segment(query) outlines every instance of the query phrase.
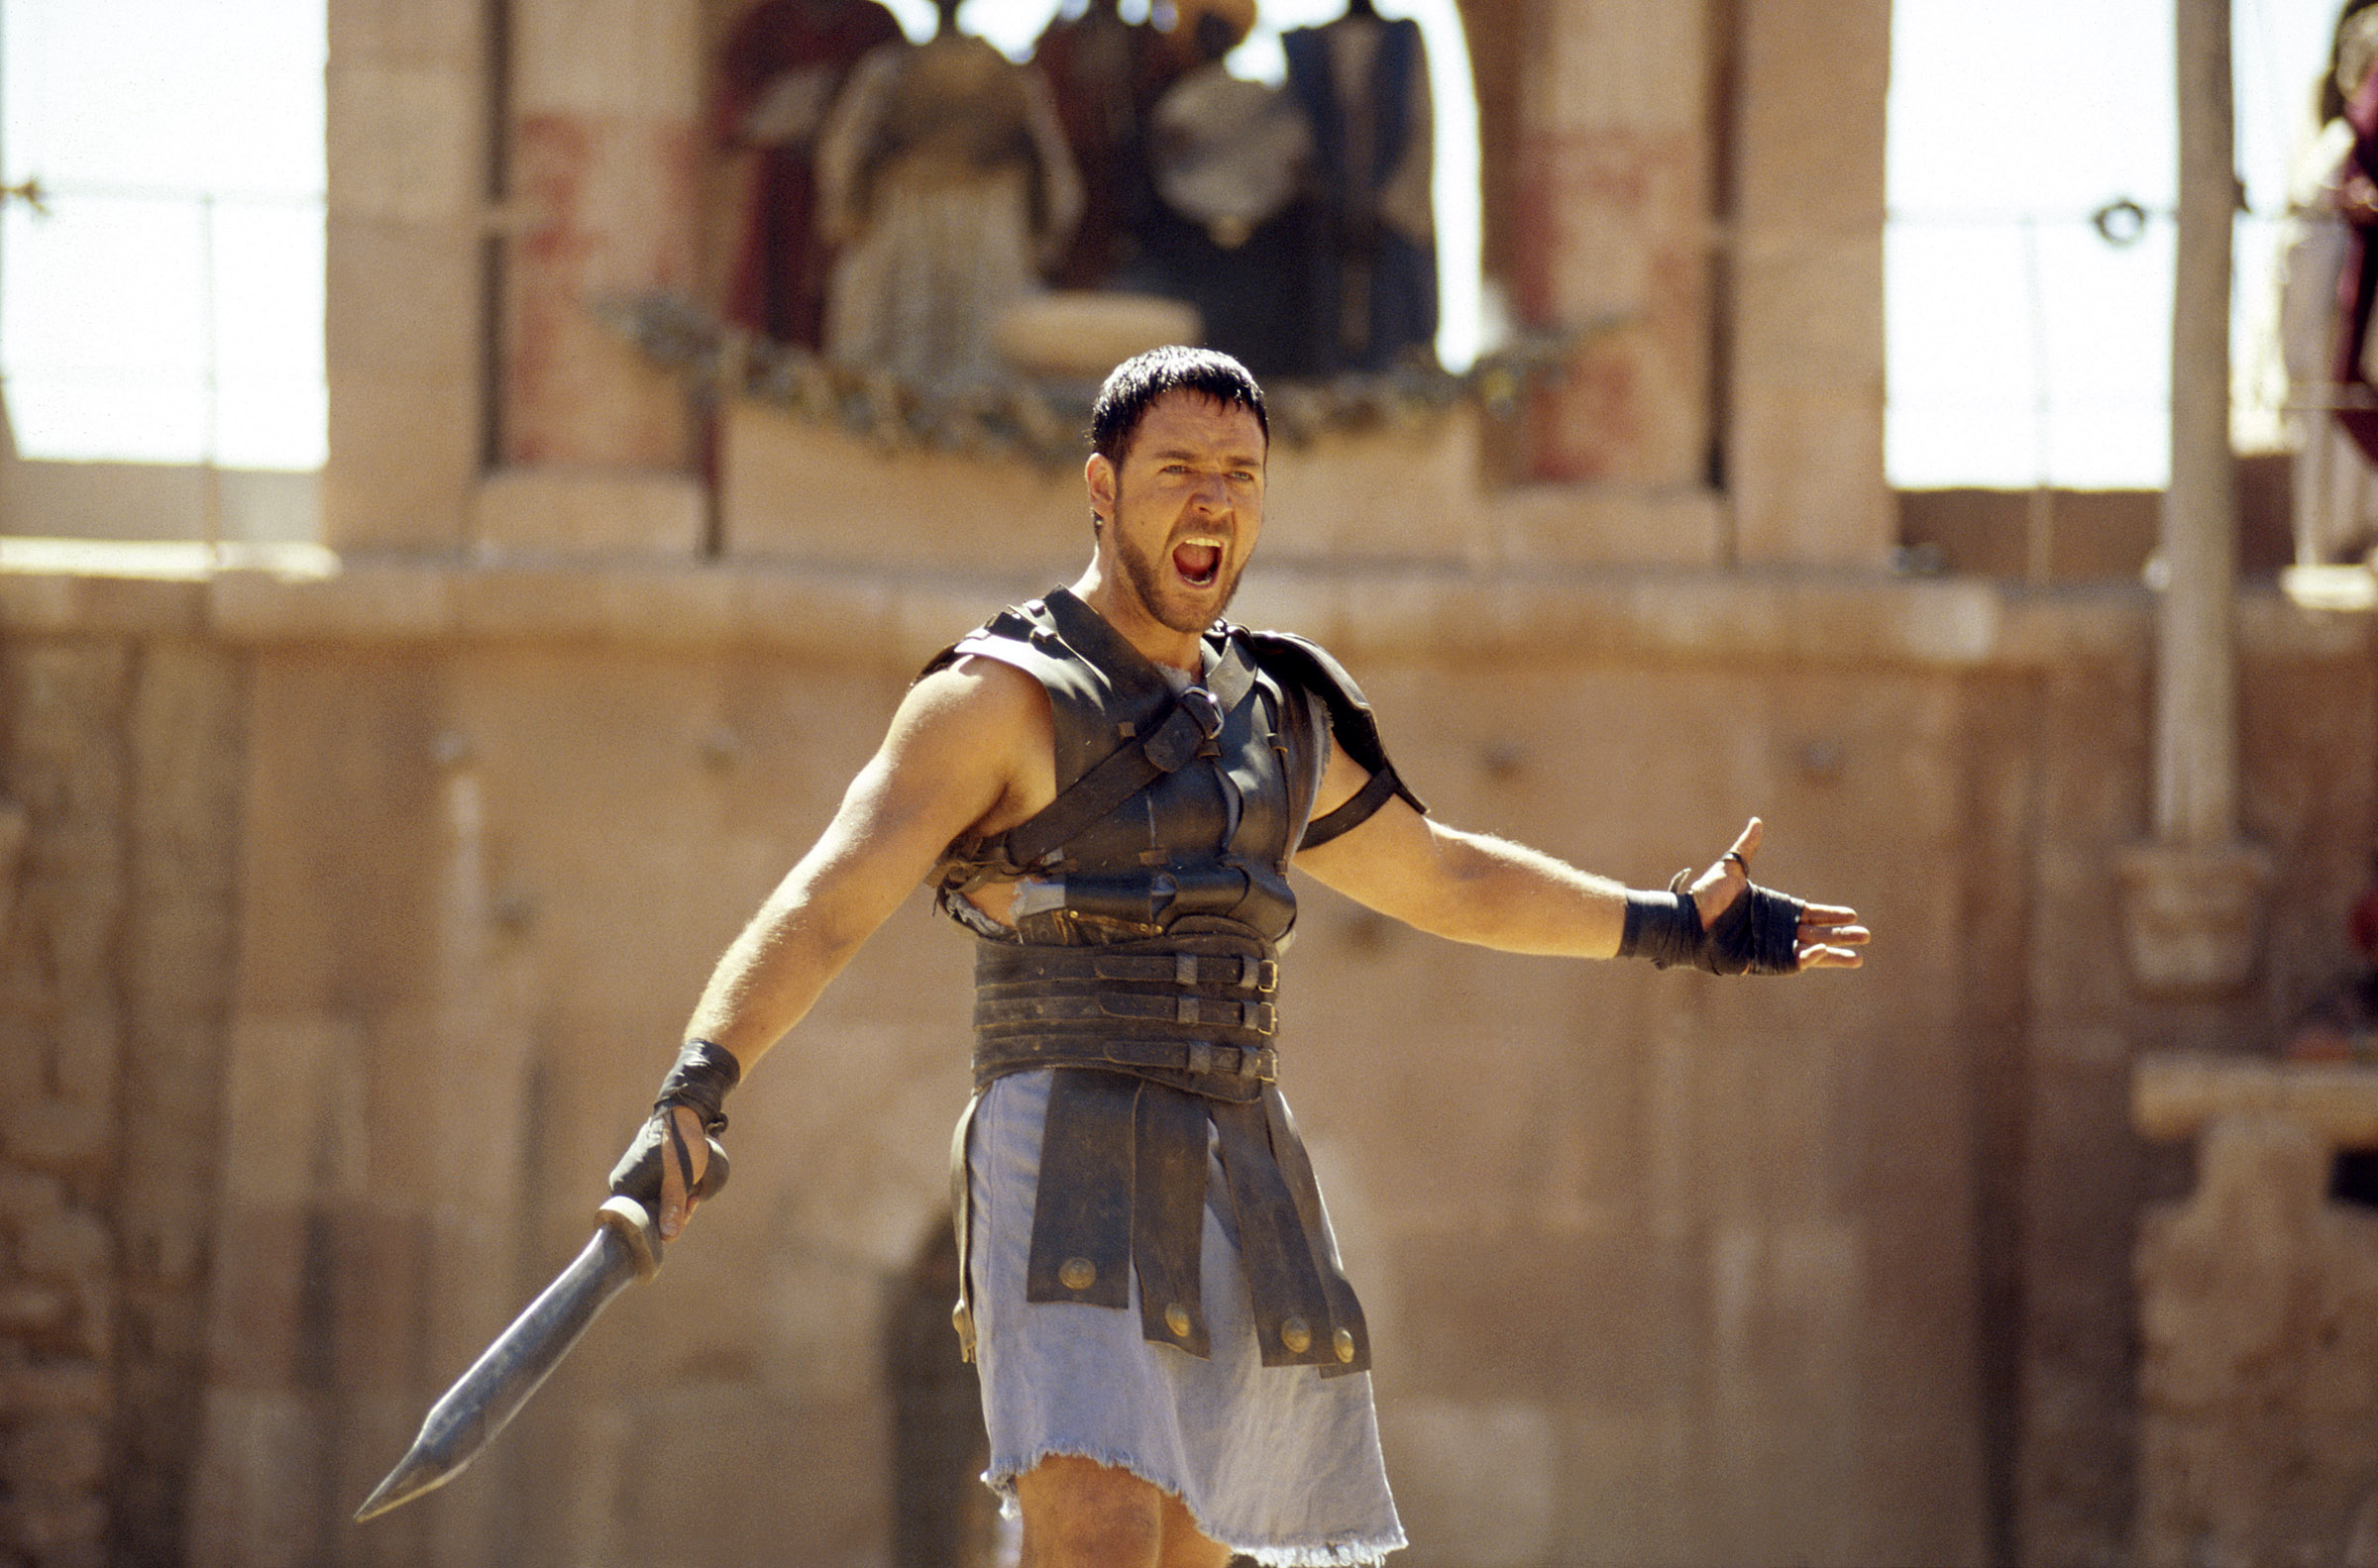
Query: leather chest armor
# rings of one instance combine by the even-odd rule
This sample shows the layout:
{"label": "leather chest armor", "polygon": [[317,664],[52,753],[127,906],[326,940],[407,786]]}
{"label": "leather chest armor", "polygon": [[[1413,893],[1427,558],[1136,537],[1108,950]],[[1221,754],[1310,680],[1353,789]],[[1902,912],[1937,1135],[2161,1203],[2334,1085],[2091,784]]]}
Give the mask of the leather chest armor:
{"label": "leather chest armor", "polygon": [[[1296,917],[1286,867],[1296,851],[1356,825],[1392,792],[1420,804],[1395,779],[1359,691],[1325,653],[1302,641],[1219,624],[1203,638],[1202,681],[1183,692],[1082,600],[1062,588],[995,618],[927,666],[928,674],[968,655],[993,658],[1035,677],[1047,690],[1054,728],[1056,800],[1039,814],[991,841],[954,844],[938,875],[941,906],[978,935],[975,1073],[979,1090],[1008,1072],[1054,1067],[1027,1271],[1027,1300],[1128,1307],[1131,1270],[1137,1272],[1144,1336],[1205,1356],[1199,1254],[1210,1146],[1221,1155],[1265,1365],[1317,1365],[1325,1375],[1365,1369],[1370,1353],[1360,1307],[1328,1243],[1309,1161],[1278,1090],[1278,956]],[[1373,772],[1372,785],[1319,823],[1308,820],[1333,738]],[[966,894],[995,880],[1017,885],[1012,929],[988,918]],[[953,1189],[962,1256],[968,1242],[965,1143],[972,1106],[953,1144]],[[971,1354],[971,1307],[961,1299],[957,1325]]]}

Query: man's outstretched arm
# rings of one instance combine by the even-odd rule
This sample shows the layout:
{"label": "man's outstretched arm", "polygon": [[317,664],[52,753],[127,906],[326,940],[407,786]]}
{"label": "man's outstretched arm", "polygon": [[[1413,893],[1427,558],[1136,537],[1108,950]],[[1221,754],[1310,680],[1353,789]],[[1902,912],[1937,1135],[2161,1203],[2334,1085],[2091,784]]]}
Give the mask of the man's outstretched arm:
{"label": "man's outstretched arm", "polygon": [[[1447,826],[1392,797],[1362,825],[1295,859],[1324,884],[1367,906],[1431,934],[1507,951],[1591,958],[1616,957],[1627,920],[1626,887],[1511,841]],[[1797,968],[1856,968],[1868,933],[1848,907],[1809,903],[1801,914],[1796,949]],[[1748,867],[1764,833],[1755,817],[1730,849],[1690,887],[1701,924],[1713,924],[1750,887]],[[1316,806],[1316,816],[1352,796],[1367,777],[1359,765],[1339,751],[1333,754]]]}
{"label": "man's outstretched arm", "polygon": [[[992,661],[975,659],[925,678],[904,699],[878,752],[854,779],[828,827],[768,897],[716,964],[687,1026],[687,1038],[727,1053],[729,1086],[807,1014],[826,986],[925,876],[951,841],[971,829],[996,830],[1023,815],[1031,760],[1050,754],[1047,701],[1035,681]],[[675,1237],[694,1205],[686,1196],[701,1180],[708,1158],[701,1113],[680,1103],[671,1111],[678,1137],[660,1166],[657,1217],[664,1239]]]}

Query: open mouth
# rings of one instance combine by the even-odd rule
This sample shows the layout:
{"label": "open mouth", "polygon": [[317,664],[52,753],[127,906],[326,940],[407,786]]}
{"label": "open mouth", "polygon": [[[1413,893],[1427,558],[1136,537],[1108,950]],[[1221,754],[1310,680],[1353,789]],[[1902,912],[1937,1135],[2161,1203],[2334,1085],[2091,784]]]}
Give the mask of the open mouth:
{"label": "open mouth", "polygon": [[1175,547],[1171,557],[1176,573],[1190,585],[1201,588],[1211,586],[1218,576],[1222,559],[1222,549],[1216,544],[1186,542]]}

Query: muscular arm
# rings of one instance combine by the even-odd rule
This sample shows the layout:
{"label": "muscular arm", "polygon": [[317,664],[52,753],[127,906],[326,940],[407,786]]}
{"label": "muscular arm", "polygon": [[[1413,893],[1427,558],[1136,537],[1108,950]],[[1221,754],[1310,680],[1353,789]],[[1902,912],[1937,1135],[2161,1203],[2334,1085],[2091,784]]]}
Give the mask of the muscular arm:
{"label": "muscular arm", "polygon": [[[1420,814],[1401,798],[1393,797],[1360,826],[1296,857],[1296,864],[1354,900],[1431,934],[1512,952],[1592,958],[1615,957],[1625,923],[1625,887],[1519,844],[1451,827]],[[1809,903],[1801,915],[1798,959],[1801,968],[1857,968],[1868,933],[1847,907]],[[1755,817],[1725,856],[1693,883],[1690,890],[1703,923],[1712,923],[1749,886],[1748,867],[1764,831]],[[1315,803],[1316,817],[1351,798],[1367,779],[1365,770],[1340,750],[1334,750]]]}
{"label": "muscular arm", "polygon": [[[1624,887],[1516,843],[1452,827],[1422,815],[1399,797],[1391,797],[1366,822],[1325,845],[1299,854],[1295,863],[1329,887],[1377,911],[1432,934],[1509,952],[1609,959],[1617,952],[1624,916]],[[1334,749],[1315,807],[1316,817],[1351,797],[1368,775],[1341,749]]]}
{"label": "muscular arm", "polygon": [[945,846],[966,830],[996,831],[1029,814],[1034,761],[1045,776],[1050,749],[1047,698],[1031,679],[989,660],[972,659],[920,680],[900,706],[878,753],[854,779],[827,829],[779,885],[718,962],[689,1022],[688,1037],[707,1040],[729,1051],[746,1070],[807,1013],[824,988],[931,868]]}

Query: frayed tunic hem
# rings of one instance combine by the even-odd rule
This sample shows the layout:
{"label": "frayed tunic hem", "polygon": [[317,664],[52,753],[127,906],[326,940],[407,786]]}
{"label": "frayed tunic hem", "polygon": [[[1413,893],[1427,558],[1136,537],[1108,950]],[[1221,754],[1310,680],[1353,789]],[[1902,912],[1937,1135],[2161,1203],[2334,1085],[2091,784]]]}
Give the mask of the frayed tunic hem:
{"label": "frayed tunic hem", "polygon": [[1323,1378],[1314,1367],[1261,1367],[1228,1190],[1215,1166],[1205,1215],[1201,1296],[1212,1338],[1209,1360],[1143,1338],[1135,1274],[1129,1308],[1025,1301],[1024,1281],[1050,1069],[1006,1076],[986,1089],[969,1131],[970,1271],[990,1461],[983,1478],[1015,1516],[1015,1480],[1050,1456],[1071,1456],[1123,1470],[1180,1500],[1202,1534],[1267,1568],[1372,1568],[1405,1543],[1381,1463],[1368,1373]]}

